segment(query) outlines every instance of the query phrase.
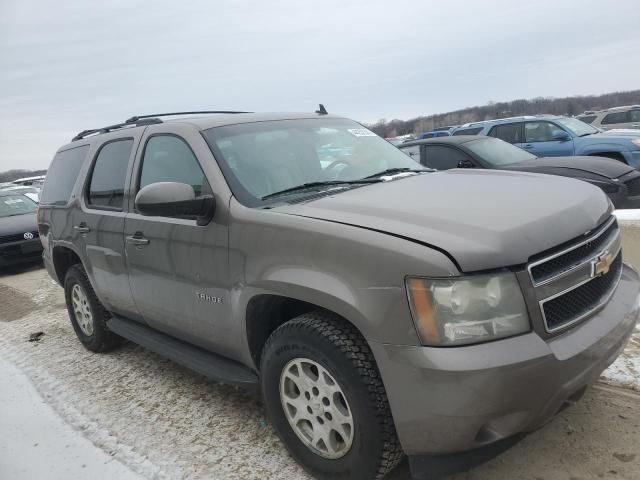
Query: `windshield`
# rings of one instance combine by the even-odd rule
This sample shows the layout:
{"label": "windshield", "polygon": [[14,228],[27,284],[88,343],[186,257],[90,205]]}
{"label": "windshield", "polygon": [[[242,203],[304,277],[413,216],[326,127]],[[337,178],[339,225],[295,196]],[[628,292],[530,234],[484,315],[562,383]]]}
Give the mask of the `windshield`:
{"label": "windshield", "polygon": [[561,118],[555,120],[555,121],[569,130],[576,136],[585,136],[591,134],[598,133],[599,130],[588,124],[582,121],[575,118]]}
{"label": "windshield", "polygon": [[464,143],[463,145],[489,164],[497,167],[516,163],[537,158],[537,157],[509,143],[499,139],[498,138],[481,138]]}
{"label": "windshield", "polygon": [[[344,119],[312,119],[272,121],[241,124],[208,129],[202,133],[218,161],[223,172],[235,195],[242,203],[252,206],[265,204],[261,199],[275,193],[298,186],[318,182],[333,182],[324,188],[346,188],[337,186],[335,182],[348,182],[360,180],[389,169],[424,169],[420,165],[385,140],[355,122]],[[299,190],[290,193],[300,195]]]}
{"label": "windshield", "polygon": [[27,197],[20,195],[10,195],[8,196],[0,196],[0,218],[10,216],[26,214],[36,212],[37,204]]}

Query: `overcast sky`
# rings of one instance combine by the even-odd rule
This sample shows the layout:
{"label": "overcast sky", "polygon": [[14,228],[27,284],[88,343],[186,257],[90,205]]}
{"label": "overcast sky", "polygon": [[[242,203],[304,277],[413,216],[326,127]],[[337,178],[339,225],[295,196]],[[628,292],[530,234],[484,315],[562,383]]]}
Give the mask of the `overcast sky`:
{"label": "overcast sky", "polygon": [[235,109],[257,111],[313,111],[321,101],[329,111],[367,122],[442,112],[494,101],[536,97],[593,94],[640,88],[640,0],[530,1],[427,1],[323,0],[246,1],[242,0],[164,1],[110,0],[106,3],[83,0],[0,0],[0,169],[47,167],[55,150],[80,130],[122,121],[135,114],[194,109]]}

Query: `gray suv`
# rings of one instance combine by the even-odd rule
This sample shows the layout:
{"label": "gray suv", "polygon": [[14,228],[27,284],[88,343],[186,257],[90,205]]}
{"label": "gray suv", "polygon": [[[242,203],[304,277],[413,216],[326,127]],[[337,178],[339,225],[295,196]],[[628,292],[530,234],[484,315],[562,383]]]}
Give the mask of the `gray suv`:
{"label": "gray suv", "polygon": [[514,172],[458,170],[435,172],[425,168],[356,122],[326,114],[323,107],[315,114],[271,114],[200,112],[200,116],[157,115],[133,117],[124,123],[82,132],[55,154],[45,183],[38,216],[46,266],[51,276],[64,286],[69,315],[78,338],[87,349],[100,352],[117,346],[124,337],[220,382],[260,386],[269,419],[294,457],[317,478],[382,479],[407,454],[414,472],[420,472],[432,455],[470,450],[539,427],[580,396],[622,350],[639,318],[639,275],[622,262],[619,230],[606,195],[590,184],[566,178]]}

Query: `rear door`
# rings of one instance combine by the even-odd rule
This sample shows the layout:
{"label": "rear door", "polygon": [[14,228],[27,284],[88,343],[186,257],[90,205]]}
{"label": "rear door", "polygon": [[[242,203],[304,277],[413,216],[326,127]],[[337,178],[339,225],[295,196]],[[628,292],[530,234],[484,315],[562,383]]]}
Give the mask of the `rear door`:
{"label": "rear door", "polygon": [[128,285],[123,234],[128,199],[125,194],[128,190],[131,170],[136,151],[143,129],[132,129],[131,132],[107,135],[98,142],[94,142],[90,153],[91,163],[82,190],[79,210],[73,218],[74,242],[82,251],[87,272],[98,295],[108,310],[135,320],[140,320]]}
{"label": "rear door", "polygon": [[[522,148],[539,157],[558,156],[572,156],[574,153],[574,148],[573,137],[557,124],[547,121],[530,121],[524,123],[524,144]],[[565,140],[556,140],[553,135],[558,132],[565,132],[570,136]]]}
{"label": "rear door", "polygon": [[522,148],[524,144],[523,133],[523,122],[513,122],[493,126],[489,132],[488,135],[502,140]]}
{"label": "rear door", "polygon": [[207,226],[197,226],[195,218],[183,218],[142,216],[135,208],[135,195],[144,186],[158,182],[176,182],[185,183],[193,187],[196,195],[211,193],[210,182],[205,174],[204,162],[215,162],[200,133],[188,124],[161,124],[148,127],[142,140],[132,178],[131,210],[125,221],[125,239],[129,282],[139,311],[150,326],[203,347],[214,347],[220,342],[224,343],[229,332],[216,331],[221,328],[220,322],[229,317],[226,281],[228,274],[228,229],[223,214],[226,210],[222,205],[213,219]]}

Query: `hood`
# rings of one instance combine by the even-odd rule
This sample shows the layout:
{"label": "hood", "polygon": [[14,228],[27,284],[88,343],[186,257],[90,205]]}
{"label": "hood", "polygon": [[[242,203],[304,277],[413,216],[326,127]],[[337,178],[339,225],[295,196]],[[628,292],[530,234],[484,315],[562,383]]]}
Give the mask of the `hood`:
{"label": "hood", "polygon": [[579,138],[584,139],[588,138],[594,140],[605,140],[608,138],[614,137],[617,139],[615,140],[626,139],[630,141],[635,140],[640,137],[640,130],[626,129],[619,130],[606,130],[603,132],[596,133]]}
{"label": "hood", "polygon": [[611,214],[610,203],[602,191],[586,182],[555,176],[503,171],[456,169],[417,175],[387,182],[369,185],[304,203],[277,207],[278,212],[337,222],[388,233],[431,245],[450,254],[463,272],[498,268],[526,263],[531,256],[579,236],[595,228]]}
{"label": "hood", "polygon": [[514,165],[502,167],[510,170],[537,171],[547,168],[562,169],[569,169],[588,172],[610,179],[618,178],[633,171],[635,169],[620,161],[604,157],[590,156],[574,156],[570,157],[545,157],[524,161]]}
{"label": "hood", "polygon": [[20,234],[37,231],[36,213],[27,213],[27,214],[5,217],[0,217],[0,236]]}

